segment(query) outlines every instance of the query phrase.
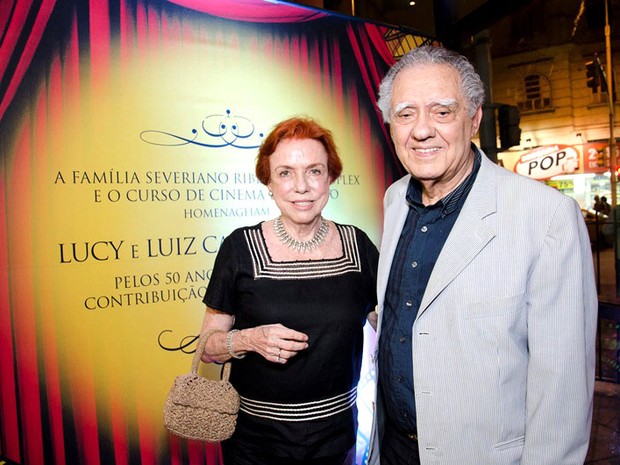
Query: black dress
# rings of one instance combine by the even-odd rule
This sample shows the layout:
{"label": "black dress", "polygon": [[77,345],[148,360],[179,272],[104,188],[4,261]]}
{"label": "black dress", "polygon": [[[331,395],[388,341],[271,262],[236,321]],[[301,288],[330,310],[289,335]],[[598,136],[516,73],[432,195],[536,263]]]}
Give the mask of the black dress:
{"label": "black dress", "polygon": [[331,259],[276,262],[269,255],[260,224],[238,229],[222,242],[204,300],[209,307],[235,316],[234,328],[241,329],[276,323],[307,334],[309,347],[284,364],[278,364],[252,352],[242,359],[233,359],[230,379],[243,400],[235,434],[224,446],[224,450],[239,448],[253,452],[252,456],[269,456],[300,460],[330,456],[348,451],[355,444],[357,423],[356,387],[359,380],[363,345],[363,328],[368,312],[373,311],[376,304],[376,276],[378,251],[364,232],[353,226],[336,224],[344,250],[342,257]]}

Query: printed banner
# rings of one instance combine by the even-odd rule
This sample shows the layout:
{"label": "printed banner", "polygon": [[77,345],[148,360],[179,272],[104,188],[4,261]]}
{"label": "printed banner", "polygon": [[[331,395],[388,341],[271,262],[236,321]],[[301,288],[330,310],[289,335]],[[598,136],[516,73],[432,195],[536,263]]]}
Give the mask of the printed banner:
{"label": "printed banner", "polygon": [[[0,137],[1,143],[0,286],[0,455],[10,464],[219,464],[219,449],[216,445],[196,444],[169,437],[162,425],[162,404],[175,376],[188,371],[204,311],[202,300],[222,240],[235,228],[273,218],[279,212],[253,173],[258,145],[276,122],[294,115],[311,116],[333,131],[344,165],[344,175],[332,186],[325,216],[336,221],[361,226],[378,245],[383,191],[401,172],[374,102],[378,82],[393,60],[383,39],[383,27],[325,12],[263,0],[177,1],[136,0],[75,2],[53,0],[36,3],[16,2],[7,17],[0,49]],[[367,400],[372,394],[372,374],[366,365],[360,388],[360,428],[358,460],[365,454],[371,417]],[[217,367],[210,367],[203,374],[217,378]],[[374,333],[367,331],[369,346]]]}

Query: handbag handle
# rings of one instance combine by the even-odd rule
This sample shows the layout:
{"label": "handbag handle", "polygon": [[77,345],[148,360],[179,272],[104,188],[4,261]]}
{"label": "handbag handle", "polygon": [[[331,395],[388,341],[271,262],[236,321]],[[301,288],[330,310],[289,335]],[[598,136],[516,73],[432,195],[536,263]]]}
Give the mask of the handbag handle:
{"label": "handbag handle", "polygon": [[[213,329],[207,331],[201,335],[200,335],[195,353],[192,362],[191,373],[197,374],[198,368],[201,361],[201,357],[204,351],[208,338],[212,335],[218,332],[224,332],[218,329]],[[224,365],[222,374],[221,379],[225,381],[229,381],[231,366],[230,362],[226,362]]]}

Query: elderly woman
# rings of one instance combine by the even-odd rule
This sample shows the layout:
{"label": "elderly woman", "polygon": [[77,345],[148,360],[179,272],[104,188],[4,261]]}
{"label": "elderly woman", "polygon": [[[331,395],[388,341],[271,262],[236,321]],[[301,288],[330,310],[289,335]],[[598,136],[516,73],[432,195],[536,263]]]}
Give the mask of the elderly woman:
{"label": "elderly woman", "polygon": [[202,358],[206,362],[224,362],[232,359],[231,382],[241,395],[241,406],[235,435],[222,444],[225,465],[287,465],[304,464],[337,465],[353,463],[357,430],[356,389],[359,380],[363,345],[363,327],[368,317],[374,326],[375,288],[378,251],[364,232],[354,226],[339,224],[323,218],[322,211],[328,201],[330,185],[341,175],[342,167],[331,133],[310,119],[294,118],[278,123],[259,148],[255,175],[267,187],[281,214],[275,219],[235,230],[222,244],[204,300],[207,307],[202,331],[221,329],[209,339]]}

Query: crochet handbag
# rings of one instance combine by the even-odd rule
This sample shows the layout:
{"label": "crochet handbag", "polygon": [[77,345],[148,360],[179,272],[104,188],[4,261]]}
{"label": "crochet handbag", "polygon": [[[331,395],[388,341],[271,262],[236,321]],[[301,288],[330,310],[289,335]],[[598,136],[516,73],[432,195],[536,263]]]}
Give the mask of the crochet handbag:
{"label": "crochet handbag", "polygon": [[208,339],[215,331],[208,331],[200,337],[193,359],[190,373],[176,377],[165,402],[163,416],[165,428],[172,434],[188,439],[212,442],[218,442],[229,438],[233,434],[236,424],[239,407],[239,396],[237,392],[229,381],[230,369],[230,363],[225,363],[221,380],[213,380],[205,378],[197,374],[198,368],[203,351]]}

